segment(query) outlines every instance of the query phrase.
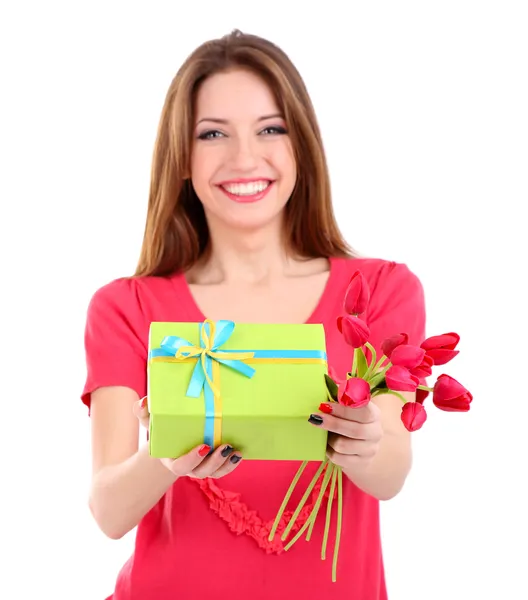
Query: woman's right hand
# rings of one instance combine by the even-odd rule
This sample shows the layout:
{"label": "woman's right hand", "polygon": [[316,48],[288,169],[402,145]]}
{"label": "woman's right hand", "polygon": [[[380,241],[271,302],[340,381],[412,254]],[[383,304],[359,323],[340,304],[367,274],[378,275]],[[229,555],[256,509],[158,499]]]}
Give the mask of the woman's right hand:
{"label": "woman's right hand", "polygon": [[[169,458],[165,458],[159,459],[164,466],[176,476],[187,476],[200,479],[209,478],[220,478],[232,472],[238,465],[242,458],[241,454],[233,449],[230,445],[224,444],[216,449],[211,455],[209,452],[210,448],[204,444],[193,449],[188,453],[175,459]],[[139,420],[142,426],[149,430],[149,415],[147,401],[147,396],[135,403],[133,410],[135,415]]]}

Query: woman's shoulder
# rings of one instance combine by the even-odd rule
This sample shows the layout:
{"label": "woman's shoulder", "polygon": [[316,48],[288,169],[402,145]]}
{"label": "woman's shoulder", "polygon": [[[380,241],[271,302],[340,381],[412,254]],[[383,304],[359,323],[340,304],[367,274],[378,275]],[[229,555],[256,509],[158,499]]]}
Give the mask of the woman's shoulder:
{"label": "woman's shoulder", "polygon": [[175,281],[179,278],[175,276],[124,276],[108,281],[97,288],[93,294],[93,299],[110,302],[138,303],[151,297],[157,297],[168,294],[174,289]]}
{"label": "woman's shoulder", "polygon": [[141,318],[159,313],[159,308],[169,305],[174,304],[175,296],[179,296],[176,289],[176,277],[172,276],[165,277],[157,276],[131,276],[116,278],[100,285],[93,293],[89,301],[88,312],[93,313],[105,312],[124,315],[130,319]]}
{"label": "woman's shoulder", "polygon": [[406,263],[384,258],[355,257],[349,258],[337,259],[336,269],[342,285],[347,286],[350,279],[356,271],[360,271],[369,286],[371,298],[382,300],[394,294],[409,294],[423,296],[423,289],[421,281],[416,272]]}
{"label": "woman's shoulder", "polygon": [[356,271],[360,271],[365,278],[372,292],[375,288],[383,287],[387,284],[396,285],[403,283],[419,283],[419,276],[405,263],[384,258],[370,257],[353,257],[349,258],[334,259],[337,264],[340,277],[347,283]]}

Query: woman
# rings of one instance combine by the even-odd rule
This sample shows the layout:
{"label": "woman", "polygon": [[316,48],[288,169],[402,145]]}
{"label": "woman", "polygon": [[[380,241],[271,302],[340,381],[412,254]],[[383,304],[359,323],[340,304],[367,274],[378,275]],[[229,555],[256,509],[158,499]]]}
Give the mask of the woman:
{"label": "woman", "polygon": [[[283,52],[267,40],[237,32],[202,45],[187,59],[171,84],[162,113],[154,155],[146,228],[140,260],[135,277],[115,280],[96,291],[89,306],[85,339],[88,373],[82,399],[90,410],[93,433],[93,478],[89,506],[98,525],[110,538],[118,539],[138,525],[135,552],[118,576],[114,600],[219,598],[263,600],[283,598],[369,600],[386,598],[379,526],[379,501],[392,498],[401,490],[411,465],[410,438],[400,419],[401,401],[392,396],[380,396],[361,409],[322,405],[317,415],[305,415],[314,426],[329,430],[328,456],[344,469],[344,513],[338,580],[331,582],[329,561],[320,561],[320,544],[300,542],[284,554],[280,540],[268,541],[271,524],[299,464],[287,462],[244,461],[241,453],[227,442],[210,453],[202,444],[182,457],[150,458],[147,445],[138,443],[138,420],[148,427],[148,411],[145,400],[148,329],[151,321],[190,321],[230,319],[236,322],[322,323],[325,328],[329,366],[342,378],[351,365],[351,353],[335,326],[351,274],[360,269],[371,287],[371,302],[366,316],[373,344],[379,350],[384,337],[404,331],[409,334],[409,343],[418,344],[424,339],[424,300],[420,280],[403,264],[354,256],[341,236],[333,216],[325,156],[314,111],[301,77]],[[312,537],[323,535],[319,522]]]}

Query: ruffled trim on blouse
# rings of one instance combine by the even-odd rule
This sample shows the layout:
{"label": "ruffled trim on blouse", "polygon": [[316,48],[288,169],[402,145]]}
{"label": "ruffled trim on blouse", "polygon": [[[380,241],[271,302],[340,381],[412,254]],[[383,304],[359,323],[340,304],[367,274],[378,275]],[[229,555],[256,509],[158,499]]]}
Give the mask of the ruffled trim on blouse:
{"label": "ruffled trim on blouse", "polygon": [[[212,479],[193,479],[208,499],[210,508],[214,512],[227,523],[231,531],[238,535],[246,534],[255,540],[259,547],[263,549],[267,554],[281,554],[287,541],[283,542],[281,536],[293,514],[294,510],[285,510],[278,525],[273,541],[269,542],[268,537],[273,526],[275,519],[265,522],[255,510],[250,509],[241,499],[241,493],[220,489]],[[304,506],[297,518],[295,523],[290,532],[290,536],[295,535],[307,520],[315,504],[321,488],[323,477],[320,477],[313,489],[310,500]],[[329,485],[324,495],[325,500],[329,497]]]}

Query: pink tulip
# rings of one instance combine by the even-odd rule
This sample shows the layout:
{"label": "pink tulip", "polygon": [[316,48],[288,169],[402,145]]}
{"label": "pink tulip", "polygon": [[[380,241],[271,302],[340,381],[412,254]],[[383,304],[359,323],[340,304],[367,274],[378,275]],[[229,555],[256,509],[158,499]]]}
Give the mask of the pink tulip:
{"label": "pink tulip", "polygon": [[410,373],[409,370],[404,367],[398,366],[392,366],[387,371],[385,375],[385,379],[388,389],[395,391],[415,391],[419,383],[419,379]]}
{"label": "pink tulip", "polygon": [[395,348],[408,343],[408,334],[404,333],[401,333],[390,337],[384,340],[381,346],[382,351],[385,356],[390,359],[391,355]]}
{"label": "pink tulip", "polygon": [[442,365],[447,363],[455,357],[460,352],[455,349],[461,337],[457,333],[451,332],[445,334],[429,337],[420,346],[425,350],[427,355],[433,359],[435,365]]}
{"label": "pink tulip", "polygon": [[427,418],[427,414],[422,404],[415,402],[408,402],[403,405],[401,416],[401,420],[408,431],[413,432],[421,428]]}
{"label": "pink tulip", "polygon": [[365,312],[369,302],[370,296],[370,292],[369,287],[363,275],[360,271],[356,271],[352,276],[348,285],[344,302],[344,308],[347,314],[356,316]]}
{"label": "pink tulip", "polygon": [[358,408],[368,404],[371,398],[370,387],[366,380],[359,378],[353,377],[347,379],[344,385],[340,386],[338,396],[338,402],[343,405],[351,407]]}
{"label": "pink tulip", "polygon": [[433,389],[433,402],[436,407],[442,410],[452,412],[465,412],[469,411],[473,396],[465,387],[453,378],[445,374],[443,374],[438,377]]}
{"label": "pink tulip", "polygon": [[337,322],[338,329],[342,333],[346,343],[355,348],[360,348],[367,342],[370,335],[370,330],[364,321],[357,317],[350,315],[338,317]]}
{"label": "pink tulip", "polygon": [[410,345],[399,345],[392,351],[390,360],[393,365],[400,366],[410,369],[415,369],[421,364],[426,354],[425,350],[416,346]]}
{"label": "pink tulip", "polygon": [[414,375],[420,379],[424,379],[432,375],[433,359],[426,354],[423,359],[420,365],[415,368],[410,369],[411,374]]}

